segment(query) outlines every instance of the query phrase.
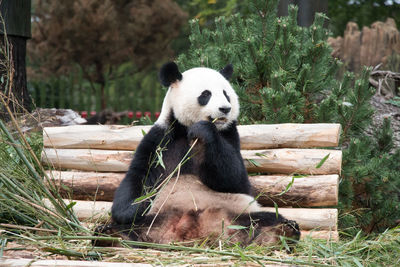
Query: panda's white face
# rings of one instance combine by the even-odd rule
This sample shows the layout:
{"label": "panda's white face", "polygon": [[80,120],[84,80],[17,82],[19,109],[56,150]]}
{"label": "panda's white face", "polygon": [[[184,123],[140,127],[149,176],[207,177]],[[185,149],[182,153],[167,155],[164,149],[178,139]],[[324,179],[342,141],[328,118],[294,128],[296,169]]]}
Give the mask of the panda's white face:
{"label": "panda's white face", "polygon": [[161,113],[159,118],[156,123],[160,125],[167,124],[167,120],[172,109],[176,119],[182,124],[188,127],[199,121],[206,120],[213,121],[219,130],[225,129],[231,122],[236,120],[239,114],[239,106],[238,97],[228,81],[217,71],[207,68],[194,68],[182,73],[182,80],[176,82],[171,84],[165,97]]}

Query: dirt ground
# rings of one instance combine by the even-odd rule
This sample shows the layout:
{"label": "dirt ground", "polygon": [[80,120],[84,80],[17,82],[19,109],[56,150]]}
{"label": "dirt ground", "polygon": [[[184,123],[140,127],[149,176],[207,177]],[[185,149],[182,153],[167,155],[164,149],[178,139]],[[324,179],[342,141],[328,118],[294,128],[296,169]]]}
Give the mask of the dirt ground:
{"label": "dirt ground", "polygon": [[376,129],[382,125],[384,118],[391,118],[391,124],[394,135],[393,141],[396,147],[400,149],[400,107],[387,103],[386,99],[378,94],[375,94],[371,100],[371,104],[375,110],[373,116],[373,125],[367,129],[367,134],[372,134],[374,131]]}

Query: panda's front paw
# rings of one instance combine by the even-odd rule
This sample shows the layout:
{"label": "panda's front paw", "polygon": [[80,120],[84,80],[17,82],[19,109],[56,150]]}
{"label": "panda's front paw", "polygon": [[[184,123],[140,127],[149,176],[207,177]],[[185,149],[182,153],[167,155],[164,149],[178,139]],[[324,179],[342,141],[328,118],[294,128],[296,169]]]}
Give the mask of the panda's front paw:
{"label": "panda's front paw", "polygon": [[188,139],[191,141],[198,139],[203,142],[208,143],[214,142],[215,141],[215,137],[217,133],[217,129],[215,125],[212,123],[208,121],[201,121],[196,123],[189,127],[188,132]]}

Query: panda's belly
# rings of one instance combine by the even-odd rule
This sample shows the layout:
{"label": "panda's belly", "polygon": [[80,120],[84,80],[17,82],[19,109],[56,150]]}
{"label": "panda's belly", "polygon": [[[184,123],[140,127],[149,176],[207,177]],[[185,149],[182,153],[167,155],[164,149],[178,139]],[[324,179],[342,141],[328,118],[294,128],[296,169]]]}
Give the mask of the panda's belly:
{"label": "panda's belly", "polygon": [[245,194],[240,194],[222,193],[211,190],[200,181],[196,175],[180,175],[179,177],[173,178],[166,182],[166,185],[161,189],[153,203],[151,208],[148,214],[154,214],[160,212],[168,212],[168,210],[177,210],[185,212],[191,210],[197,211],[212,208],[221,209],[236,214],[260,211],[260,206],[253,197]]}

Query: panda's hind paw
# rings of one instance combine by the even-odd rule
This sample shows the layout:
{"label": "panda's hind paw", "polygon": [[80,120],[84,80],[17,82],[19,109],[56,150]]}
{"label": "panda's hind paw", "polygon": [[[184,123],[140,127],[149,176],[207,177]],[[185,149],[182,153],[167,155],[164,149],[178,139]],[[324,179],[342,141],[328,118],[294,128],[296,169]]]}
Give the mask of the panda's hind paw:
{"label": "panda's hind paw", "polygon": [[297,222],[293,220],[290,220],[284,219],[281,226],[281,234],[279,234],[286,237],[289,239],[290,243],[296,243],[300,238],[301,233],[300,230],[299,226]]}

